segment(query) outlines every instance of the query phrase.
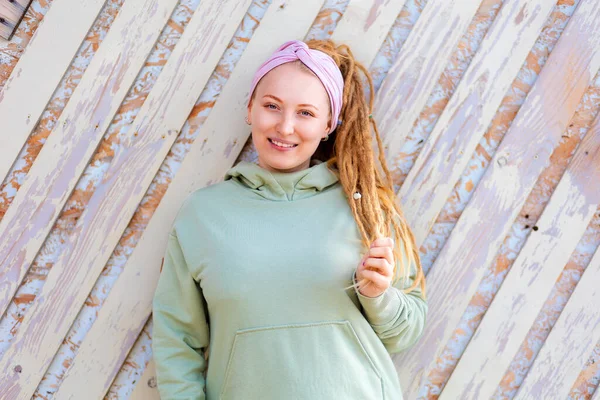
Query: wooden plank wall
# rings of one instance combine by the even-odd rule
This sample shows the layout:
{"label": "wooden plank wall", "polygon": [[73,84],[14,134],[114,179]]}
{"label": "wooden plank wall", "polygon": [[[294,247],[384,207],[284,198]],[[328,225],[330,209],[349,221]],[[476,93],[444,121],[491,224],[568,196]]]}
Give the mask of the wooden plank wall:
{"label": "wooden plank wall", "polygon": [[10,0],[6,1],[0,2],[0,38],[10,40],[18,25],[24,17],[26,11],[32,0]]}
{"label": "wooden plank wall", "polygon": [[406,399],[569,398],[598,399],[600,344],[600,118],[600,3],[594,0],[243,0],[208,1],[192,0],[33,1],[11,41],[0,41],[0,205],[0,398],[35,399],[63,398],[158,399],[151,352],[151,300],[158,276],[168,228],[187,193],[216,182],[240,159],[257,161],[245,122],[243,104],[254,69],[285,39],[328,38],[349,44],[360,61],[370,67],[377,88],[375,113],[401,205],[417,239],[427,277],[430,311],[424,336],[412,349],[393,356]]}

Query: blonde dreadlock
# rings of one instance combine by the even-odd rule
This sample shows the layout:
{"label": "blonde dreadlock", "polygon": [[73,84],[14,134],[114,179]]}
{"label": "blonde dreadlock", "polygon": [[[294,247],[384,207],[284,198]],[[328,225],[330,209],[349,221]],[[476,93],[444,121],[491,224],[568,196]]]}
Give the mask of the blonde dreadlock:
{"label": "blonde dreadlock", "polygon": [[[405,219],[402,211],[396,202],[391,175],[387,166],[377,125],[373,117],[374,87],[372,79],[367,69],[355,59],[349,47],[343,44],[339,45],[329,40],[311,40],[306,42],[309,48],[319,50],[331,56],[340,69],[344,78],[343,102],[340,116],[342,123],[330,136],[329,140],[320,143],[313,157],[326,161],[330,169],[337,171],[362,238],[362,244],[368,249],[374,240],[383,236],[389,237],[392,229],[396,238],[393,252],[395,260],[399,260],[400,272],[394,264],[394,285],[398,279],[408,280],[411,272],[409,266],[414,262],[416,266],[415,278],[411,286],[404,289],[404,293],[409,293],[419,286],[424,300],[426,296],[425,277],[422,268],[418,249],[412,232]],[[374,131],[378,147],[378,159],[383,171],[383,175],[376,166],[372,143],[371,124]],[[359,72],[366,76],[369,86],[369,103],[366,102],[363,85]],[[402,243],[408,259],[408,267],[399,256]],[[362,196],[358,201],[353,198],[354,192],[359,192]],[[368,281],[364,279],[356,284],[357,289]],[[298,59],[297,63],[303,65]],[[347,288],[356,287],[352,285]]]}

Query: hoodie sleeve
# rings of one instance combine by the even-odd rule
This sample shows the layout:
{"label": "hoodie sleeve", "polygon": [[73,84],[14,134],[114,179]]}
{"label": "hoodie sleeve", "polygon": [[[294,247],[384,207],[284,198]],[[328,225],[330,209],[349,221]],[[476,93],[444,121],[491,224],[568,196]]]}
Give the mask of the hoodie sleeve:
{"label": "hoodie sleeve", "polygon": [[202,400],[206,399],[204,374],[207,367],[204,351],[209,342],[209,330],[206,303],[200,287],[190,273],[176,234],[172,231],[169,236],[162,269],[153,299],[153,332],[152,349],[156,367],[157,385],[160,397],[165,400],[185,399],[190,400]]}
{"label": "hoodie sleeve", "polygon": [[[410,266],[411,272],[408,282],[400,288],[402,281],[397,282],[395,286],[389,286],[385,292],[376,297],[370,297],[363,295],[355,288],[356,293],[363,310],[363,314],[390,354],[397,353],[409,348],[417,342],[423,331],[428,310],[427,302],[423,297],[420,287],[415,288],[409,295],[405,293],[400,289],[410,287],[416,277],[416,265],[414,261]],[[356,283],[356,269],[353,274],[353,282]],[[407,263],[406,253],[402,251],[402,256]]]}

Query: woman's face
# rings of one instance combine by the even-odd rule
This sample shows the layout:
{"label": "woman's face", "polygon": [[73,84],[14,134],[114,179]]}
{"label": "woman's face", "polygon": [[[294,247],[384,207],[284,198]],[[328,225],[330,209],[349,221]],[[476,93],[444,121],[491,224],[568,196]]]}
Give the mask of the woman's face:
{"label": "woman's face", "polygon": [[[258,163],[261,167],[274,172],[293,172],[310,167],[310,160],[321,140],[328,134],[330,127],[330,107],[328,95],[320,80],[310,72],[301,70],[299,66],[289,63],[285,63],[269,71],[260,81],[255,90],[254,95],[248,107],[248,119],[252,125],[252,139],[258,154]],[[280,147],[277,141],[294,147]]]}

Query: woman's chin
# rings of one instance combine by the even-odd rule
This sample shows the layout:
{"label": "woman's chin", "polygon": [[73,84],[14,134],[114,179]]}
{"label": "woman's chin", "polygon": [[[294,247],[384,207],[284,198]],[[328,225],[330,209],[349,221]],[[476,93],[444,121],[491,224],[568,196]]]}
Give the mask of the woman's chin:
{"label": "woman's chin", "polygon": [[268,158],[263,161],[268,167],[268,169],[275,170],[278,172],[292,172],[301,169],[301,162],[299,162],[295,159],[290,159],[284,160],[273,158]]}

